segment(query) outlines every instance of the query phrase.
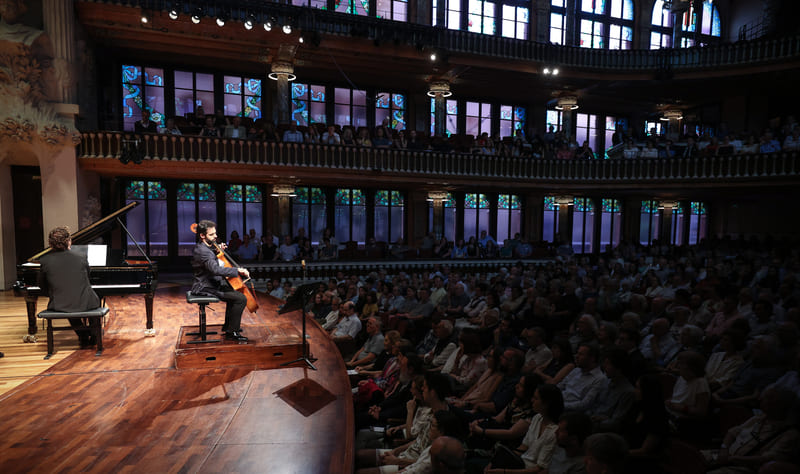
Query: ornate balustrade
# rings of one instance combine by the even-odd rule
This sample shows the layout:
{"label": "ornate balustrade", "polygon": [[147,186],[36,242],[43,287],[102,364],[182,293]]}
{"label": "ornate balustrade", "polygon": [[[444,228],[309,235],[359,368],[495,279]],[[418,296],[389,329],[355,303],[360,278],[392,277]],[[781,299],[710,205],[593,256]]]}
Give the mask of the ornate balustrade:
{"label": "ornate balustrade", "polygon": [[[294,17],[300,30],[322,34],[360,38],[443,49],[451,53],[473,54],[502,58],[600,70],[678,70],[751,65],[769,62],[782,62],[792,58],[800,60],[800,35],[771,39],[761,39],[703,47],[651,50],[608,50],[563,46],[475,33],[345,14],[272,2],[256,2],[252,0],[229,0],[225,6],[233,18],[243,19],[251,11]],[[95,2],[129,6],[151,10],[167,11],[172,8],[173,0],[92,0]],[[190,12],[199,6],[212,15],[219,2],[208,0],[182,1],[184,12]]]}
{"label": "ornate balustrade", "polygon": [[355,147],[287,144],[233,139],[106,132],[83,132],[78,157],[83,160],[118,160],[124,154],[136,153],[145,161],[204,163],[224,163],[233,166],[250,166],[244,173],[255,174],[252,166],[264,167],[264,174],[288,171],[326,169],[356,176],[377,170],[387,177],[396,176],[434,178],[469,178],[578,184],[680,181],[697,182],[730,182],[750,180],[785,180],[800,177],[800,154],[795,152],[686,159],[681,158],[663,159],[562,160],[379,149],[364,149]]}

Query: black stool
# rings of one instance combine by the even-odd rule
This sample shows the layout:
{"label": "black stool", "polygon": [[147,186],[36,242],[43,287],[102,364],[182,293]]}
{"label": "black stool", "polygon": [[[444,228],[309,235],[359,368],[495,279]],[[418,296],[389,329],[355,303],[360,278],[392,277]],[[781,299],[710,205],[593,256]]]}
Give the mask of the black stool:
{"label": "black stool", "polygon": [[97,351],[96,355],[101,355],[103,350],[102,337],[102,318],[110,311],[106,306],[92,310],[80,312],[65,312],[45,310],[39,313],[38,317],[47,320],[47,345],[48,353],[43,359],[48,359],[55,353],[54,348],[53,331],[74,330],[72,327],[53,327],[52,321],[58,319],[84,318],[89,320],[89,326],[91,333],[96,337]]}
{"label": "black stool", "polygon": [[186,292],[186,301],[191,304],[197,304],[199,308],[199,331],[186,333],[187,335],[196,336],[200,336],[200,339],[188,341],[186,343],[190,344],[221,342],[221,339],[207,339],[207,335],[212,334],[217,334],[217,331],[206,331],[206,307],[208,304],[220,302],[220,299],[214,296],[198,295],[192,294],[191,290]]}

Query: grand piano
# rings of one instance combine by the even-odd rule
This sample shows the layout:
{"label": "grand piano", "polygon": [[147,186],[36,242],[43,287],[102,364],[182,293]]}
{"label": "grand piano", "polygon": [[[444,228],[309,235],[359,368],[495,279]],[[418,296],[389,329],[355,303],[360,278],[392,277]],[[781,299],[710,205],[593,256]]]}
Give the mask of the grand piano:
{"label": "grand piano", "polygon": [[[157,264],[152,262],[130,233],[121,218],[140,203],[133,202],[71,235],[73,248],[94,242],[97,238],[109,233],[116,225],[120,226],[131,239],[136,247],[141,253],[144,260],[133,260],[124,258],[122,252],[110,252],[105,266],[90,266],[90,280],[92,287],[101,299],[114,295],[144,294],[147,321],[146,322],[145,336],[154,336],[153,321],[153,300],[158,281]],[[28,335],[23,339],[27,342],[35,342],[37,330],[36,318],[37,312],[37,301],[42,292],[38,285],[40,269],[39,259],[52,249],[48,247],[17,267],[17,281],[14,286],[15,296],[25,297],[28,320]]]}

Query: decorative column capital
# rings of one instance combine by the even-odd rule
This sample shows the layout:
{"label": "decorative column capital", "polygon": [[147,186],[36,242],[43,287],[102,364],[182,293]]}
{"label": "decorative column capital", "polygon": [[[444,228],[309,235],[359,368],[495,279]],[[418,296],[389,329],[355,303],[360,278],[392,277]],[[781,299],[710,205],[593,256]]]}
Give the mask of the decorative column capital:
{"label": "decorative column capital", "polygon": [[453,95],[450,89],[450,83],[447,81],[441,80],[439,81],[435,81],[430,83],[429,88],[427,95],[431,97],[436,97],[438,93],[443,97],[449,97]]}
{"label": "decorative column capital", "polygon": [[271,71],[268,77],[273,80],[277,81],[279,77],[283,76],[289,81],[293,81],[296,79],[296,75],[294,73],[294,69],[292,64],[287,62],[279,61],[271,64]]}

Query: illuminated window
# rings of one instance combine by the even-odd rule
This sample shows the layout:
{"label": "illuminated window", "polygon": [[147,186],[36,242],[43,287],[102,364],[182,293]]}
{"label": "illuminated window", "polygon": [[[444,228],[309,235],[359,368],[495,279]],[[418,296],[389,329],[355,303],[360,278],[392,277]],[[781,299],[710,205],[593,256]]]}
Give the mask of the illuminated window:
{"label": "illuminated window", "polygon": [[[126,195],[126,205],[135,201],[141,204],[126,214],[127,227],[129,232],[150,257],[165,257],[169,255],[168,248],[167,192],[164,183],[160,181],[131,180],[128,184],[125,191]],[[140,253],[129,235],[127,241],[127,254],[132,256]]]}
{"label": "illuminated window", "polygon": [[640,219],[640,233],[639,240],[642,245],[650,245],[654,239],[659,239],[661,212],[658,201],[652,200],[646,200],[641,202]]}
{"label": "illuminated window", "polygon": [[121,69],[122,77],[122,108],[123,130],[128,131],[134,131],[134,124],[141,119],[141,109],[146,109],[151,113],[150,120],[163,126],[165,121],[164,116],[165,107],[164,98],[164,74],[163,69],[137,66],[133,65],[123,65]]}
{"label": "illuminated window", "polygon": [[291,85],[292,110],[291,114],[292,120],[300,126],[306,126],[313,123],[327,123],[325,102],[326,98],[326,90],[325,86],[311,85],[294,82]]}
{"label": "illuminated window", "polygon": [[[551,43],[559,45],[565,45],[566,26],[565,24],[566,16],[566,12],[564,8],[554,8],[550,15],[550,32],[549,39]],[[553,0],[554,6],[557,0]]]}
{"label": "illuminated window", "polygon": [[620,244],[622,228],[621,205],[619,200],[615,199],[602,199],[601,204],[602,209],[601,218],[600,247],[600,252],[605,252],[617,247]]}
{"label": "illuminated window", "polygon": [[[296,235],[299,228],[306,229],[306,234],[311,240],[313,245],[319,245],[321,241],[323,231],[327,226],[327,201],[325,193],[320,188],[312,187],[295,187],[296,196],[292,201],[292,225],[293,235]],[[335,235],[338,241],[342,242],[347,239],[342,240],[336,233]]]}
{"label": "illuminated window", "polygon": [[580,29],[579,46],[587,48],[631,49],[633,45],[633,0],[581,0],[578,14],[580,21]]}
{"label": "illuminated window", "polygon": [[381,18],[404,22],[408,21],[408,4],[407,0],[377,0],[376,7],[376,17]]}
{"label": "illuminated window", "polygon": [[664,4],[663,0],[656,0],[653,7],[651,21],[650,49],[668,48],[672,46],[672,39],[673,17],[669,9],[664,9]]}
{"label": "illuminated window", "polygon": [[341,188],[336,190],[335,198],[334,202],[335,206],[335,234],[339,242],[355,241],[360,244],[364,244],[366,240],[366,201],[363,192],[359,189],[343,189]]}
{"label": "illuminated window", "polygon": [[561,111],[553,110],[547,110],[546,115],[546,130],[549,131],[551,126],[553,127],[554,131],[558,131],[562,128],[563,122],[563,114]]}
{"label": "illuminated window", "polygon": [[506,239],[513,238],[515,234],[521,232],[521,206],[519,198],[517,195],[502,194],[498,196],[497,213],[497,227],[495,235],[497,241],[501,246]]}
{"label": "illuminated window", "polygon": [[177,193],[178,248],[178,256],[191,256],[196,242],[196,236],[191,230],[191,224],[204,220],[210,220],[216,222],[216,191],[214,185],[207,183],[182,182],[178,184]]}
{"label": "illuminated window", "polygon": [[[627,119],[610,116],[605,116],[605,149],[607,150],[614,146],[613,139],[613,135],[618,129],[622,135],[627,129]],[[622,141],[622,136],[618,137]],[[604,158],[608,158],[607,154]]]}
{"label": "illuminated window", "polygon": [[479,238],[480,231],[484,230],[489,231],[489,224],[490,204],[486,195],[482,194],[468,194],[465,195],[464,210],[464,221],[463,234],[466,241],[472,236]]}
{"label": "illuminated window", "polygon": [[472,135],[477,137],[483,133],[491,134],[491,125],[492,107],[490,103],[466,102],[466,134]]}
{"label": "illuminated window", "polygon": [[385,118],[390,118],[390,127],[395,130],[406,130],[405,103],[405,96],[401,94],[397,94],[386,92],[379,92],[377,98],[375,108],[375,124],[380,126]]}
{"label": "illuminated window", "polygon": [[548,242],[554,242],[559,230],[559,207],[554,196],[545,196],[543,204],[543,215],[542,236],[542,240]]}
{"label": "illuminated window", "polygon": [[351,125],[356,128],[367,126],[366,103],[366,91],[341,88],[334,88],[334,95],[335,104],[334,109],[334,119],[336,124],[341,125]]}
{"label": "illuminated window", "polygon": [[[194,113],[198,107],[203,107],[205,115],[214,115],[215,111],[214,92],[214,78],[213,74],[198,73],[185,71],[175,71],[174,75],[175,81],[175,110],[177,116],[183,116]],[[197,124],[201,126],[204,124]]]}
{"label": "illuminated window", "polygon": [[254,229],[256,233],[256,238],[259,238],[263,232],[263,221],[262,192],[260,187],[256,185],[246,185],[234,184],[228,186],[225,193],[225,204],[226,232],[229,234],[236,229],[242,238],[245,233],[249,233],[250,229]]}
{"label": "illuminated window", "polygon": [[260,79],[247,78],[226,75],[224,78],[224,105],[223,107],[225,116],[235,116],[248,117],[254,119],[261,118],[262,114],[261,105],[261,90],[262,84]]}
{"label": "illuminated window", "polygon": [[520,39],[528,39],[529,8],[525,7],[512,5],[502,5],[502,36],[505,37]]}
{"label": "illuminated window", "polygon": [[576,117],[576,140],[579,146],[582,146],[584,141],[588,141],[590,147],[595,154],[597,150],[597,132],[598,134],[597,126],[598,116],[596,115],[578,113]]}
{"label": "illuminated window", "polygon": [[500,105],[500,137],[515,136],[513,137],[520,136],[524,137],[525,133],[526,115],[526,109],[523,107],[518,107],[507,105]]}
{"label": "illuminated window", "polygon": [[594,224],[595,212],[593,200],[589,198],[574,198],[573,213],[572,244],[573,250],[577,253],[592,253],[593,249]]}
{"label": "illuminated window", "polygon": [[482,0],[468,0],[468,12],[467,31],[493,35],[495,32],[495,3]]}
{"label": "illuminated window", "polygon": [[[458,106],[456,100],[446,100],[446,134],[448,137],[453,134],[458,134]],[[431,106],[431,112],[430,116],[431,122],[430,130],[431,136],[435,135],[435,99],[431,98],[430,102]]]}
{"label": "illuminated window", "polygon": [[347,13],[355,15],[365,16],[369,16],[369,0],[339,0],[334,3],[334,11],[342,13]]}
{"label": "illuminated window", "polygon": [[691,202],[690,205],[689,228],[689,237],[688,242],[691,246],[700,243],[707,235],[707,214],[705,202]]}
{"label": "illuminated window", "polygon": [[405,204],[403,195],[399,191],[377,190],[375,196],[374,227],[374,236],[376,241],[390,242],[394,242],[403,237],[405,220],[404,205]]}
{"label": "illuminated window", "polygon": [[308,6],[312,8],[323,9],[323,10],[327,9],[327,0],[292,0],[292,5],[301,6]]}
{"label": "illuminated window", "polygon": [[461,29],[460,14],[461,0],[433,0],[432,5],[432,20],[433,26],[439,26],[438,21],[437,9],[440,4],[446,4],[445,25],[448,29],[457,30]]}

